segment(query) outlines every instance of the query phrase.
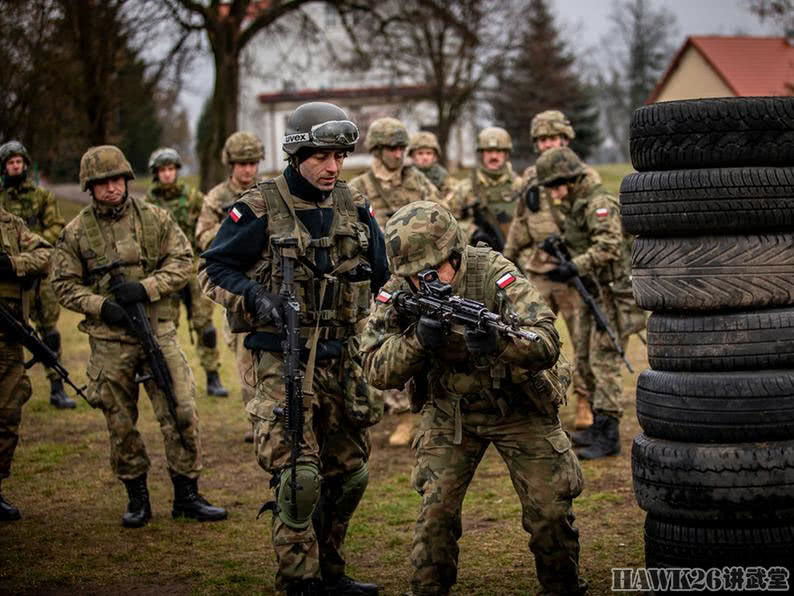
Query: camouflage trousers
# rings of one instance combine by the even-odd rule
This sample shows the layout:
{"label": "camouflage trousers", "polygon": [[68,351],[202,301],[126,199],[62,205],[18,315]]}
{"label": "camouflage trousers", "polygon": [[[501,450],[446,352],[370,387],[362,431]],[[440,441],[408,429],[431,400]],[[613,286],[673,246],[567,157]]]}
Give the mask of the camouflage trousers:
{"label": "camouflage trousers", "polygon": [[[90,342],[91,354],[87,370],[89,381],[87,396],[92,407],[101,409],[106,419],[110,441],[110,459],[114,474],[121,480],[132,479],[146,473],[151,465],[144,444],[137,428],[139,384],[135,379],[138,374],[147,375],[150,369],[140,345],[92,338]],[[176,421],[170,412],[165,395],[151,378],[143,383],[164,437],[166,459],[170,473],[197,479],[201,469],[198,417],[195,401],[196,388],[192,372],[176,340],[175,332],[157,337],[173,381],[176,404]],[[180,439],[181,433],[185,446]]]}
{"label": "camouflage trousers", "polygon": [[[57,297],[50,283],[46,279],[42,279],[33,301],[30,316],[31,321],[35,323],[37,331],[42,338],[49,332],[56,330],[56,326],[59,316],[60,307]],[[53,369],[45,368],[47,378],[51,381],[60,378],[58,374]],[[58,349],[58,359],[62,360],[62,350]]]}
{"label": "camouflage trousers", "polygon": [[578,352],[579,318],[581,309],[585,308],[580,296],[574,287],[565,283],[552,282],[545,275],[529,273],[528,278],[537,288],[555,314],[561,314],[566,324],[571,344],[574,349],[575,353],[572,359],[577,364],[574,371],[572,383],[574,395],[587,398],[589,393],[584,378],[584,370],[580,369],[579,360],[575,357]]}
{"label": "camouflage trousers", "polygon": [[[622,361],[619,354],[614,348],[607,333],[599,330],[591,313],[585,308],[581,308],[579,319],[579,334],[576,348],[577,370],[581,372],[590,397],[593,411],[621,418],[623,413],[622,398],[623,393],[622,376]],[[611,327],[617,334],[617,312],[613,303],[608,300],[599,299],[599,303]],[[619,338],[624,351],[628,338]]]}
{"label": "camouflage trousers", "polygon": [[[216,372],[220,365],[220,356],[217,344],[217,333],[214,328],[212,319],[214,307],[214,303],[201,292],[198,278],[194,277],[186,284],[191,296],[192,317],[190,322],[191,330],[195,334],[196,348],[201,366],[206,372]],[[178,315],[175,319],[175,325],[179,325]]]}
{"label": "camouflage trousers", "polygon": [[0,480],[9,477],[12,460],[19,438],[18,432],[21,420],[23,406],[30,398],[32,391],[32,387],[29,379],[25,372],[23,361],[23,350],[20,344],[10,342],[7,337],[0,336]]}
{"label": "camouflage trousers", "polygon": [[[286,526],[277,515],[273,515],[272,542],[277,559],[276,588],[283,590],[289,582],[313,578],[336,578],[344,574],[345,562],[344,542],[349,522],[357,501],[345,516],[334,505],[334,495],[346,478],[358,470],[367,462],[371,449],[369,431],[350,422],[344,411],[343,363],[341,359],[324,360],[316,366],[312,387],[315,395],[304,397],[304,416],[303,441],[299,462],[316,464],[321,474],[321,497],[314,516],[315,523],[304,530],[296,530]],[[267,352],[257,352],[256,395],[246,406],[254,429],[254,444],[259,465],[276,478],[289,464],[291,445],[282,419],[276,416],[274,408],[284,405],[285,396],[281,355]]]}
{"label": "camouflage trousers", "polygon": [[413,569],[411,588],[414,595],[445,595],[456,581],[459,549],[458,542],[462,534],[462,505],[467,489],[488,446],[492,443],[508,467],[513,486],[521,502],[523,528],[530,534],[529,547],[535,557],[538,580],[544,589],[554,594],[579,593],[579,542],[571,501],[583,490],[583,476],[577,459],[559,422],[536,414],[514,413],[505,418],[494,412],[462,412],[462,439],[455,445],[455,408],[449,400],[429,403],[423,411],[421,429],[415,440],[416,462],[412,475],[412,484],[422,498],[420,512],[416,522],[411,554]]}
{"label": "camouflage trousers", "polygon": [[224,319],[224,326],[223,330],[225,342],[235,355],[242,401],[245,406],[254,398],[256,390],[255,371],[253,353],[244,346],[245,333],[232,333],[227,320]]}

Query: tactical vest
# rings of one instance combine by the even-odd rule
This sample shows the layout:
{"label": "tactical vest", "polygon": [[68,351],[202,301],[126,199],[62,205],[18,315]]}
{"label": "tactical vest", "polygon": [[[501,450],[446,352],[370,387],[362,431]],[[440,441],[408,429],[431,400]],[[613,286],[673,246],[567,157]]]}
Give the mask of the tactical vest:
{"label": "tactical vest", "polygon": [[[369,314],[371,299],[370,279],[371,273],[366,258],[370,240],[368,226],[359,221],[357,208],[347,185],[339,182],[331,193],[333,217],[328,236],[315,239],[296,215],[292,196],[283,175],[274,179],[260,182],[257,186],[266,204],[268,221],[268,233],[271,238],[295,237],[298,241],[298,261],[294,274],[296,290],[301,307],[302,337],[315,328],[321,329],[318,339],[340,339],[353,333],[353,324]],[[252,276],[271,293],[279,293],[283,279],[280,259],[269,242]],[[327,249],[332,268],[330,273],[318,275],[311,270],[317,248]],[[274,327],[258,327],[257,331],[278,332]]]}
{"label": "tactical vest", "polygon": [[3,189],[0,193],[2,207],[6,209],[8,212],[21,218],[30,231],[40,234],[43,229],[43,223],[39,216],[39,211],[42,207],[43,199],[41,195],[44,191],[34,185],[28,180],[15,189]]}
{"label": "tactical vest", "polygon": [[[21,252],[21,248],[19,244],[19,237],[15,230],[13,225],[7,215],[0,215],[0,243],[2,246],[2,251],[9,256],[18,256]],[[10,280],[0,280],[0,298],[21,301],[29,293],[23,291],[22,286],[18,282]]]}
{"label": "tactical vest", "polygon": [[384,221],[391,217],[396,211],[405,205],[422,199],[420,187],[415,183],[416,177],[412,166],[405,166],[402,173],[403,183],[396,187],[385,189],[371,169],[365,174],[376,194],[368,198],[379,218]]}
{"label": "tactical vest", "polygon": [[[118,260],[120,267],[113,272],[118,271],[129,281],[139,281],[150,275],[156,270],[161,257],[159,249],[159,226],[158,221],[151,208],[145,201],[134,197],[128,197],[131,204],[128,208],[135,212],[131,216],[140,223],[141,238],[136,238],[134,232],[127,227],[120,226],[116,229],[126,235],[122,238],[116,238],[115,245],[109,246],[106,242],[101,230],[93,206],[85,207],[79,215],[82,232],[81,245],[81,253],[85,260],[88,273],[88,281],[93,292],[109,298],[112,294],[109,288],[111,280],[110,272],[97,271],[98,268],[106,267]],[[149,313],[156,312],[158,320],[170,320],[174,318],[170,301],[164,297],[159,301],[145,305]],[[139,226],[132,224],[136,232]]]}
{"label": "tactical vest", "polygon": [[189,220],[188,201],[189,198],[186,184],[180,182],[179,191],[179,195],[175,198],[171,198],[167,199],[160,195],[153,192],[154,189],[150,189],[148,196],[151,201],[156,205],[170,212],[173,217],[193,246],[195,243],[195,222],[192,226]]}
{"label": "tactical vest", "polygon": [[515,208],[515,195],[512,188],[514,177],[510,177],[505,183],[494,185],[486,185],[481,183],[477,169],[471,172],[470,179],[474,196],[479,200],[481,205],[494,213],[498,221],[502,225],[507,224],[511,221]]}

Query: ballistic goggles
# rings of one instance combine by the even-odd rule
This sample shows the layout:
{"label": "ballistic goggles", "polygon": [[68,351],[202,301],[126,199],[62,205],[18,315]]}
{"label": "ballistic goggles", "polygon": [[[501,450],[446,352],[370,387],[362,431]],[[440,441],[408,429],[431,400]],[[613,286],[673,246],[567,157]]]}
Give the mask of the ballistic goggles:
{"label": "ballistic goggles", "polygon": [[288,145],[299,143],[310,142],[313,146],[320,147],[328,147],[347,146],[354,145],[359,138],[359,129],[354,123],[348,120],[335,120],[313,125],[309,132],[289,134],[283,137],[283,144]]}

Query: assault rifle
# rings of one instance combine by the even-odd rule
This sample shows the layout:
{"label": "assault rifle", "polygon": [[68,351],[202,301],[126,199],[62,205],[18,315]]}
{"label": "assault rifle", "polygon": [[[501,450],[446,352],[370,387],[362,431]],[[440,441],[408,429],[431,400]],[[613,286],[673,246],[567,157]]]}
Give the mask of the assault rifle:
{"label": "assault rifle", "polygon": [[0,301],[0,328],[17,341],[32,354],[32,358],[24,364],[25,369],[29,369],[37,362],[41,362],[44,366],[52,369],[60,376],[62,380],[75,390],[78,395],[87,400],[86,396],[83,392],[84,387],[77,387],[71,380],[67,371],[58,360],[57,354],[49,347],[41,341],[33,329],[24,322],[21,321]]}
{"label": "assault rifle", "polygon": [[[613,347],[620,356],[630,373],[634,372],[632,367],[626,358],[625,353],[619,341],[615,332],[611,327],[605,315],[598,305],[594,297],[586,288],[582,280],[581,276],[577,275],[570,280],[580,295],[590,311],[596,323],[597,328],[607,334]],[[561,264],[569,261],[567,250],[562,244],[561,238],[552,238],[550,245],[551,250],[547,250],[546,245],[542,248],[557,259]]]}
{"label": "assault rifle", "polygon": [[297,493],[300,488],[297,482],[297,466],[303,440],[304,415],[303,410],[303,374],[300,368],[300,353],[302,343],[300,337],[300,304],[297,299],[294,280],[294,271],[297,258],[297,239],[293,237],[273,238],[272,245],[279,255],[281,265],[282,281],[279,292],[284,301],[282,338],[283,366],[282,378],[284,382],[286,399],[284,407],[274,407],[274,413],[285,422],[291,448],[290,459],[291,476],[290,481],[291,500],[290,504],[292,517],[297,518]]}
{"label": "assault rifle", "polygon": [[[151,372],[146,375],[136,374],[134,381],[139,384],[152,379],[165,396],[166,403],[183,447],[188,448],[177,418],[177,402],[172,377],[164,355],[152,327],[143,302],[136,302],[122,306],[127,316],[129,331],[135,336],[143,350]],[[115,289],[127,281],[123,274],[119,270],[121,261],[116,260],[109,264],[92,269],[90,273],[96,275],[110,274],[110,282],[109,289],[115,294]]]}
{"label": "assault rifle", "polygon": [[518,316],[513,314],[506,320],[501,316],[487,309],[483,303],[454,295],[450,285],[440,281],[436,269],[426,269],[418,274],[420,290],[415,294],[408,291],[397,292],[392,299],[398,313],[417,319],[424,316],[440,322],[447,333],[451,332],[462,333],[465,328],[485,330],[490,328],[496,330],[499,334],[534,342],[539,342],[541,338],[538,334],[520,329]]}
{"label": "assault rifle", "polygon": [[483,241],[499,253],[503,252],[505,244],[505,238],[500,225],[487,216],[488,215],[478,201],[471,207],[474,222],[477,230],[471,239],[475,240],[479,240]]}

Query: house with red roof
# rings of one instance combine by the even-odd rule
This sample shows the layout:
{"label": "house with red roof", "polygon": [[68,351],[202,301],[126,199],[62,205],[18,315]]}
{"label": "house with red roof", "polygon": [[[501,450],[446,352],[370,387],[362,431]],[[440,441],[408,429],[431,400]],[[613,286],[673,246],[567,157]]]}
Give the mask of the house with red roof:
{"label": "house with red roof", "polygon": [[684,43],[674,57],[670,65],[648,98],[646,104],[664,101],[713,97],[794,95],[794,41],[783,37],[717,36],[690,36]]}

